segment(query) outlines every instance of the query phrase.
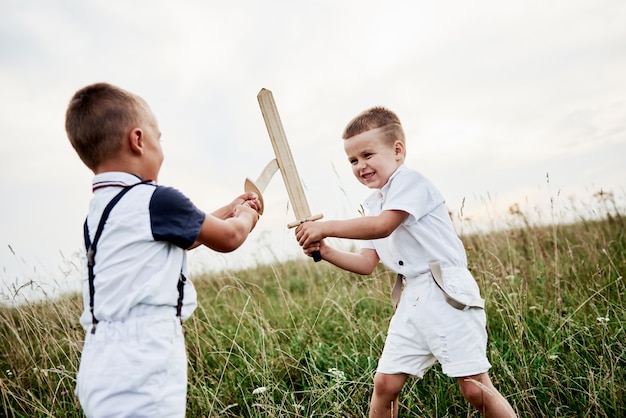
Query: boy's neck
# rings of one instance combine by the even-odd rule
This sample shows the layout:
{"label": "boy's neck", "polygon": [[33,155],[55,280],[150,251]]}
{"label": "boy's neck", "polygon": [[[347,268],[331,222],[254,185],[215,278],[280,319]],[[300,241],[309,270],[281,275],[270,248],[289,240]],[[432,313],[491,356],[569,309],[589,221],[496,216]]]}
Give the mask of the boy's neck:
{"label": "boy's neck", "polygon": [[[93,170],[94,174],[100,174],[108,172],[122,172],[134,175],[142,179],[147,179],[145,174],[139,165],[135,164],[134,165],[132,161],[128,161],[123,159],[116,159],[114,160],[106,161],[100,164],[97,168]],[[157,179],[149,179],[155,181]]]}

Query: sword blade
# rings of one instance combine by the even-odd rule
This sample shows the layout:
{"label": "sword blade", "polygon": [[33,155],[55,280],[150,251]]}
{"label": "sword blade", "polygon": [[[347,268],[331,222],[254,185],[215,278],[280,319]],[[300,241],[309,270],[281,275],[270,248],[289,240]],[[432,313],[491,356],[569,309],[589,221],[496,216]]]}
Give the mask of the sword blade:
{"label": "sword blade", "polygon": [[262,88],[257,97],[276,157],[288,194],[296,219],[299,221],[305,220],[311,216],[310,209],[304,191],[283,127],[273,96],[272,91]]}
{"label": "sword blade", "polygon": [[259,212],[262,215],[264,211],[264,203],[263,194],[268,184],[272,178],[275,172],[279,169],[278,164],[276,159],[272,159],[265,167],[262,172],[259,176],[256,181],[252,181],[249,177],[245,179],[244,188],[245,192],[253,192],[257,194],[260,205]]}
{"label": "sword blade", "polygon": [[[311,212],[304,191],[283,127],[273,96],[272,91],[262,88],[257,97],[268,132],[275,154],[282,177],[287,190],[290,202],[296,218],[296,222],[290,223],[288,227],[296,226],[303,222],[322,218],[322,215],[311,216]],[[321,252],[317,251],[312,254],[314,261],[319,262],[321,259]]]}

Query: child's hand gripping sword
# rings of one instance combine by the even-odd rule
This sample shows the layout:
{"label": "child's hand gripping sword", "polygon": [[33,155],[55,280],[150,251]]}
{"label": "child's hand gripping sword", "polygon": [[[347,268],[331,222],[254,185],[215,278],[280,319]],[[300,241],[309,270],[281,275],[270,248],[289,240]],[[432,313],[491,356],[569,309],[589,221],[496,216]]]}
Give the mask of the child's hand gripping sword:
{"label": "child's hand gripping sword", "polygon": [[[265,188],[276,170],[274,162],[281,172],[296,219],[296,221],[288,224],[288,228],[293,228],[304,222],[317,220],[323,218],[322,214],[312,216],[300,178],[297,171],[272,93],[266,89],[261,89],[257,97],[276,157],[266,167],[255,185],[250,179],[246,179],[245,190],[257,192],[262,205],[261,193]],[[312,254],[316,262],[321,260],[321,252],[317,251]]]}

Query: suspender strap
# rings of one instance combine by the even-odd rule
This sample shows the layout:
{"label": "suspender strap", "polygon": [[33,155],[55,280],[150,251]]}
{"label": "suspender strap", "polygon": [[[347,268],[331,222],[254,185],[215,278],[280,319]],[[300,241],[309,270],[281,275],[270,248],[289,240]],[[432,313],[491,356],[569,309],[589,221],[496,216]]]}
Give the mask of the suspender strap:
{"label": "suspender strap", "polygon": [[403,289],[403,280],[404,276],[402,274],[398,274],[390,295],[393,308],[396,309],[398,305]]}
{"label": "suspender strap", "polygon": [[176,315],[180,320],[180,321],[182,325],[182,311],[184,295],[184,287],[186,283],[187,279],[183,273],[181,267],[181,271],[179,276],[179,280],[177,286],[178,294],[178,298],[176,311]]}
{"label": "suspender strap", "polygon": [[441,290],[447,303],[453,307],[460,310],[467,310],[473,308],[484,309],[484,299],[478,298],[472,301],[468,305],[462,302],[449,295],[446,291],[443,284],[443,278],[440,265],[438,262],[429,264],[434,279],[436,284]]}
{"label": "suspender strap", "polygon": [[148,182],[144,181],[126,187],[115,196],[106,206],[102,214],[93,242],[90,241],[87,219],[85,220],[84,227],[84,238],[87,251],[87,260],[89,280],[89,305],[92,318],[92,328],[91,333],[94,335],[98,321],[94,313],[94,305],[95,289],[94,284],[95,276],[94,272],[95,260],[95,256],[98,242],[102,233],[106,222],[112,209],[127,192],[137,185],[141,184],[145,184]]}

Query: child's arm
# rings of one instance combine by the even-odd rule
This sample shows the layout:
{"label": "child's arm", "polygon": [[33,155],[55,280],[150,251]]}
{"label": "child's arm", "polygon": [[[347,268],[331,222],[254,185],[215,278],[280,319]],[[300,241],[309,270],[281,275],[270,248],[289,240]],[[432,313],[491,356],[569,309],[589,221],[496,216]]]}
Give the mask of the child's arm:
{"label": "child's arm", "polygon": [[233,216],[237,207],[243,204],[248,203],[249,206],[258,211],[259,203],[258,198],[255,193],[244,193],[236,198],[230,203],[218,209],[211,213],[211,215],[223,220],[227,219]]}
{"label": "child's arm", "polygon": [[227,205],[217,210],[210,214],[207,214],[195,243],[190,249],[202,244],[216,251],[223,252],[229,252],[235,250],[243,243],[257,223],[259,216],[257,210],[258,206],[255,195],[251,194],[245,194],[240,196]]}
{"label": "child's arm", "polygon": [[325,238],[330,237],[367,240],[383,238],[388,236],[405,220],[408,215],[406,212],[397,210],[386,210],[375,216],[368,216],[343,220],[305,222],[298,226],[296,230],[296,238],[299,244],[304,248],[310,247],[315,242],[323,240]]}
{"label": "child's arm", "polygon": [[314,243],[310,246],[303,249],[306,254],[311,256],[314,251],[319,251],[323,259],[340,268],[351,272],[363,275],[368,275],[372,273],[378,264],[380,260],[375,250],[371,249],[361,249],[359,253],[355,253],[336,249],[328,245],[322,240]]}

